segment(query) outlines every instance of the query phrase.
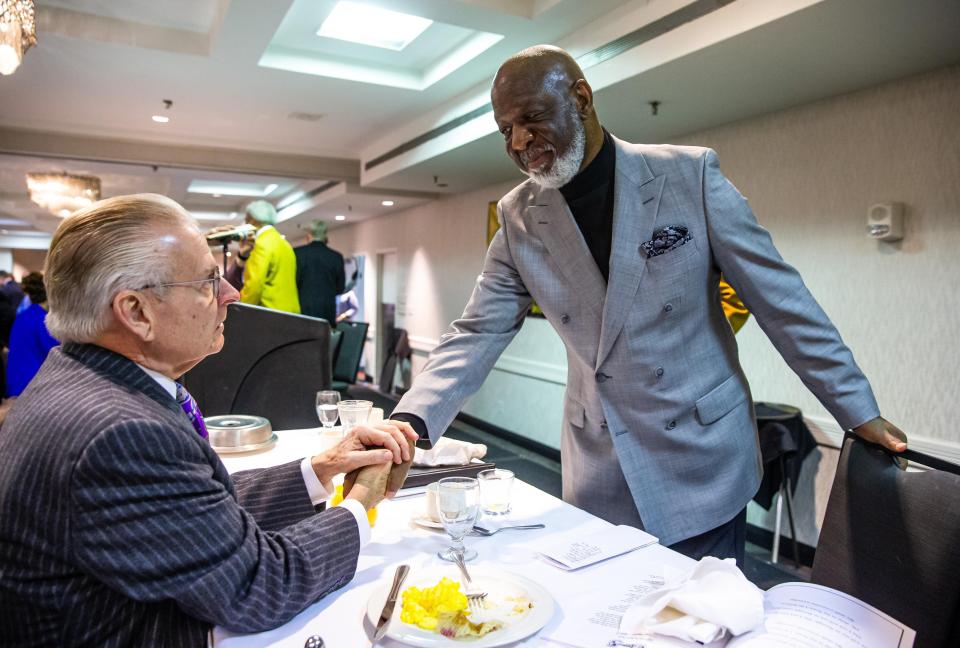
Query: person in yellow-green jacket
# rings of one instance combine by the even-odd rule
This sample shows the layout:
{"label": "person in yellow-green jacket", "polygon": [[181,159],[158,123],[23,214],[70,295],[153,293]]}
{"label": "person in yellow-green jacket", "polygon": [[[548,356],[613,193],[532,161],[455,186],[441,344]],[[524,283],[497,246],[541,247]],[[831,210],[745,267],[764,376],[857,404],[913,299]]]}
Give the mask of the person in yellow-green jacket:
{"label": "person in yellow-green jacket", "polygon": [[277,211],[272,204],[264,200],[256,200],[246,207],[246,222],[257,228],[253,241],[241,241],[238,257],[244,265],[242,289],[240,293],[241,302],[293,313],[301,313],[296,282],[296,258],[293,248],[274,227],[277,219]]}

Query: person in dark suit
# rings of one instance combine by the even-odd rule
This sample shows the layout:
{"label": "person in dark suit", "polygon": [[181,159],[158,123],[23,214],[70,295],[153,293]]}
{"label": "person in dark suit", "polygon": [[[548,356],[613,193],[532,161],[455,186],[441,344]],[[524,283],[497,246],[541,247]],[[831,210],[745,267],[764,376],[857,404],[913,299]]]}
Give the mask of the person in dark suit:
{"label": "person in dark suit", "polygon": [[315,220],[311,227],[311,241],[306,245],[295,249],[297,260],[297,282],[302,314],[324,319],[332,324],[336,321],[336,296],[344,292],[345,284],[344,261],[343,255],[327,246],[327,230],[325,221]]}
{"label": "person in dark suit", "polygon": [[[49,303],[48,328],[64,345],[55,349],[10,411],[0,435],[0,646],[203,646],[214,623],[238,632],[262,631],[282,624],[306,607],[351,581],[360,549],[370,535],[365,513],[386,495],[391,465],[409,459],[412,430],[390,424],[359,428],[340,444],[314,457],[231,477],[209,444],[203,420],[192,398],[173,380],[222,347],[227,304],[237,300],[238,292],[222,279],[205,240],[182,207],[162,196],[148,194],[103,200],[62,221],[52,240],[45,271]],[[332,492],[332,475],[358,469],[343,505],[317,513],[316,509]]]}

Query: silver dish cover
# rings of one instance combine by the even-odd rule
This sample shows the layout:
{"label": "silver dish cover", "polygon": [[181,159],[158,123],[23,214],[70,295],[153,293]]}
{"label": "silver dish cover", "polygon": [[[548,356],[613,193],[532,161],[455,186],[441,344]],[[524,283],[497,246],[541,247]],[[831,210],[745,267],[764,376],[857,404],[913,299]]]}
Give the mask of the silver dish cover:
{"label": "silver dish cover", "polygon": [[257,446],[269,442],[272,434],[272,426],[266,418],[248,415],[222,415],[204,419],[208,431],[210,444],[215,447],[222,448],[230,448],[252,446]]}

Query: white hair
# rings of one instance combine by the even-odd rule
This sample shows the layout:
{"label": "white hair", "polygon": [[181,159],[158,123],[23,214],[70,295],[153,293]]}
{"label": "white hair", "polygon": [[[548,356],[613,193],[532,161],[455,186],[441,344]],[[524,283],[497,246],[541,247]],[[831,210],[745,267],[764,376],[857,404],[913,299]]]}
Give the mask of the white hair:
{"label": "white hair", "polygon": [[195,226],[189,214],[175,201],[157,194],[136,194],[105,199],[79,211],[63,220],[53,236],[45,265],[44,278],[48,298],[49,312],[45,322],[51,334],[62,342],[90,343],[96,341],[110,323],[113,298],[122,290],[135,290],[169,281],[172,276],[175,259],[155,245],[159,227],[180,225]]}

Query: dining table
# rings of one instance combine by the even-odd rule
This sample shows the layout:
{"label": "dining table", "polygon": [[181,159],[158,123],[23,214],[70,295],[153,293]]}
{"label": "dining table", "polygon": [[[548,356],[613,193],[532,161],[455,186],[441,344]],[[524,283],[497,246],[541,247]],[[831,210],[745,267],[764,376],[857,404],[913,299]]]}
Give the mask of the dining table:
{"label": "dining table", "polygon": [[[587,537],[613,529],[613,525],[518,479],[514,483],[511,512],[498,518],[482,517],[477,524],[492,530],[508,525],[545,524],[541,530],[507,530],[488,536],[468,535],[463,542],[479,556],[467,565],[473,573],[514,574],[538,585],[552,600],[553,611],[545,625],[529,636],[504,644],[511,646],[556,646],[601,647],[616,639],[619,620],[632,601],[662,585],[666,572],[679,573],[693,569],[694,561],[657,543],[577,569],[564,570],[544,557],[539,550],[560,539]],[[398,648],[409,645],[388,636],[373,643],[374,624],[367,616],[368,607],[378,611],[399,565],[409,564],[411,577],[426,570],[461,580],[456,566],[436,556],[451,540],[441,528],[426,527],[424,489],[411,489],[379,504],[369,543],[360,550],[355,575],[345,587],[332,592],[274,630],[243,635],[218,627],[213,630],[212,644],[218,648],[302,647],[312,645],[327,648]],[[277,431],[275,441],[266,451],[220,455],[229,472],[273,466],[318,453],[337,438],[336,433],[315,429]],[[500,630],[485,636],[482,641],[454,641],[437,634],[435,646],[473,645],[498,646],[495,634]]]}

